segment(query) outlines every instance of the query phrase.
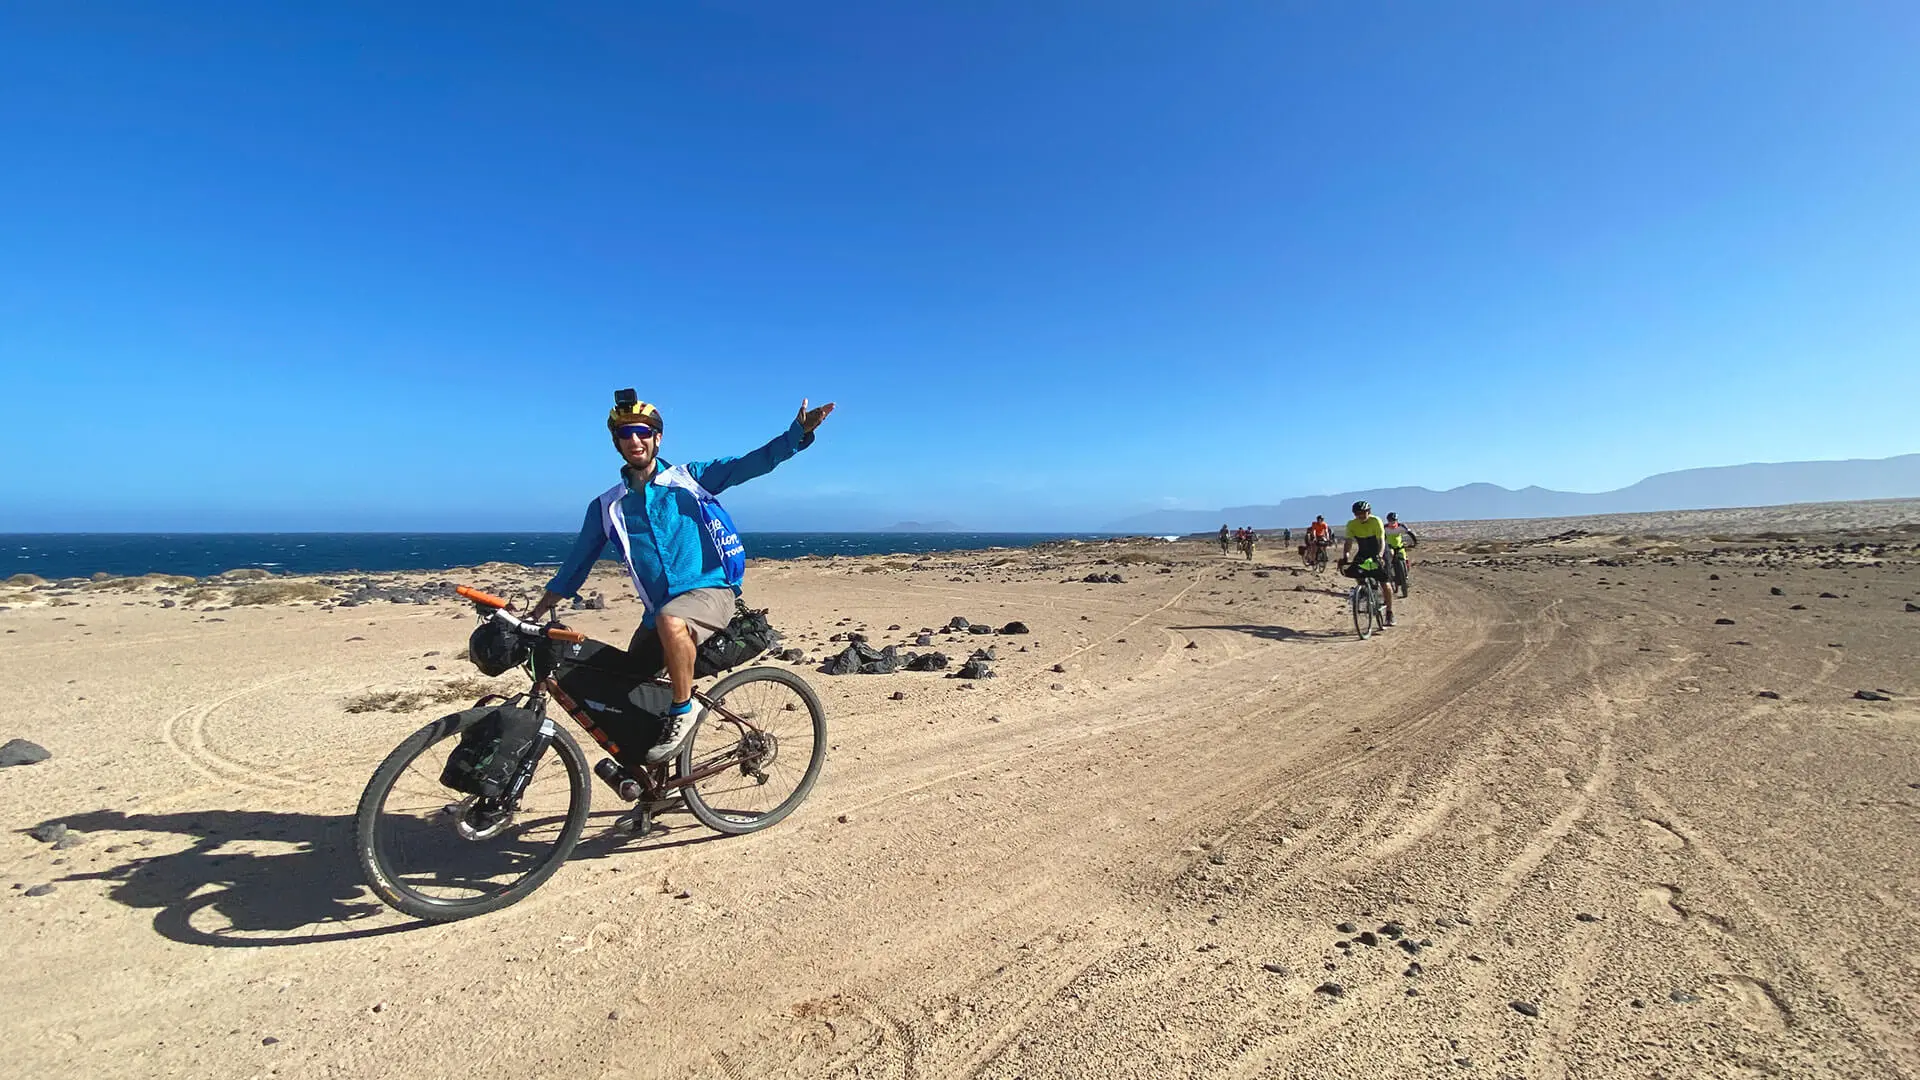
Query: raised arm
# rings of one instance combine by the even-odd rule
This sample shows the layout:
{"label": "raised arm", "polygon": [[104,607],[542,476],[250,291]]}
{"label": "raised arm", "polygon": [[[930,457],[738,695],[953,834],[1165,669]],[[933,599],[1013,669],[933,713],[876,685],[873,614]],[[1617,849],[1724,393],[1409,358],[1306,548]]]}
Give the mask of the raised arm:
{"label": "raised arm", "polygon": [[690,464],[688,469],[703,488],[716,495],[727,488],[764,475],[813,443],[816,429],[836,407],[832,402],[811,411],[804,400],[799,412],[787,430],[766,444],[746,455]]}

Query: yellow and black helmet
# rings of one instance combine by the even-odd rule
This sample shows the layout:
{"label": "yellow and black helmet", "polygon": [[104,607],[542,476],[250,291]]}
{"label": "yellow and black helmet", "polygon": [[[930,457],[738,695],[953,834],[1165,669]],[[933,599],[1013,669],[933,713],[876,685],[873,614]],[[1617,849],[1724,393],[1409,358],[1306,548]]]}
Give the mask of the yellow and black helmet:
{"label": "yellow and black helmet", "polygon": [[617,432],[621,427],[632,424],[647,424],[656,432],[663,431],[663,426],[659,411],[652,404],[638,400],[635,391],[629,387],[615,392],[615,404],[608,414],[607,425],[610,432]]}

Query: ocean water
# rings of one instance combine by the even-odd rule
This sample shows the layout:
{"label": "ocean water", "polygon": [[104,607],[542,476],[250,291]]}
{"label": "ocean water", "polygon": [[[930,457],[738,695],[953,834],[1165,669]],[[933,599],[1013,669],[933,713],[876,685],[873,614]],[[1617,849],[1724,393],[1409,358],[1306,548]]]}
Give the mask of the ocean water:
{"label": "ocean water", "polygon": [[[499,561],[535,566],[555,566],[566,557],[575,533],[326,533],[90,534],[0,534],[0,580],[23,572],[54,580],[103,573],[125,576],[157,572],[202,577],[234,569],[257,568],[287,574],[435,570]],[[809,555],[903,554],[996,547],[1023,547],[1050,540],[1101,538],[1109,534],[1075,533],[743,533],[748,558],[791,558]]]}

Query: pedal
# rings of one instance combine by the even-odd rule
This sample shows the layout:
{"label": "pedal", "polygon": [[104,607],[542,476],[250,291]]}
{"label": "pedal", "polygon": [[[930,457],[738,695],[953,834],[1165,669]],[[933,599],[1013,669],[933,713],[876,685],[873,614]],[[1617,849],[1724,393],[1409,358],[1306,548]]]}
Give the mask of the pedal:
{"label": "pedal", "polygon": [[616,835],[644,837],[654,831],[655,827],[651,814],[645,809],[637,809],[627,814],[622,815],[616,819],[610,831]]}

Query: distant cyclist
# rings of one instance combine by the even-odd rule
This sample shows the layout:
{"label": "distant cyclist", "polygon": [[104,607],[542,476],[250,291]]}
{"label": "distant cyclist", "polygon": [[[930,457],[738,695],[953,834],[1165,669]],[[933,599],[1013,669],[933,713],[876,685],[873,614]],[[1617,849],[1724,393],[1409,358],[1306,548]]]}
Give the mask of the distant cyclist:
{"label": "distant cyclist", "polygon": [[[1354,503],[1352,509],[1355,516],[1346,526],[1340,564],[1348,576],[1358,580],[1370,578],[1380,583],[1385,601],[1385,627],[1395,626],[1393,606],[1394,591],[1385,552],[1385,527],[1379,518],[1372,516],[1369,502],[1362,500]],[[1360,564],[1372,559],[1373,569],[1362,569]],[[1358,555],[1349,561],[1350,552]]]}
{"label": "distant cyclist", "polygon": [[1229,526],[1223,523],[1219,531],[1219,542],[1221,551],[1223,555],[1230,553],[1230,533]]}
{"label": "distant cyclist", "polygon": [[1311,565],[1318,563],[1322,552],[1331,545],[1331,531],[1322,514],[1317,516],[1306,532],[1305,555],[1307,563]]}
{"label": "distant cyclist", "polygon": [[1399,520],[1396,512],[1388,512],[1385,521],[1385,540],[1392,563],[1393,577],[1403,597],[1410,591],[1408,568],[1410,564],[1410,550],[1418,544],[1417,534]]}

